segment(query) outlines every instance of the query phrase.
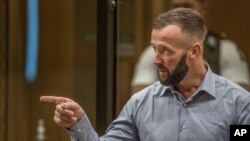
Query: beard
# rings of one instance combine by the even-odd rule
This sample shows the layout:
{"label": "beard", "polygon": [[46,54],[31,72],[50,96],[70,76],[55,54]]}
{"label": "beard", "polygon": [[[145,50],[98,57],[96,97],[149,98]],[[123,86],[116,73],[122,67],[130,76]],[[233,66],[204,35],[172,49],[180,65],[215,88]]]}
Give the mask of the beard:
{"label": "beard", "polygon": [[[161,76],[159,76],[160,80],[160,83],[166,86],[179,84],[183,79],[186,75],[188,71],[188,67],[186,63],[186,59],[187,57],[186,53],[184,54],[183,54],[177,65],[172,73],[168,70],[168,71],[164,73],[168,73],[166,78],[161,78]],[[159,66],[158,68],[163,68]]]}

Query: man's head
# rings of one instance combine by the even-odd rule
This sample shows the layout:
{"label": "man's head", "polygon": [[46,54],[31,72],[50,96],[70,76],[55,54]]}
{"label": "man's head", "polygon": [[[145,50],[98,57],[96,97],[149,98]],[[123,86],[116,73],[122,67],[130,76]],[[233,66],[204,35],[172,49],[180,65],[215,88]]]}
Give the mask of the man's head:
{"label": "man's head", "polygon": [[154,22],[153,27],[151,38],[151,42],[155,51],[155,55],[154,62],[158,69],[159,73],[160,81],[165,85],[175,85],[180,83],[184,78],[188,72],[189,68],[193,66],[197,60],[202,60],[202,56],[203,50],[202,45],[205,35],[204,22],[200,14],[192,9],[186,8],[176,8],[169,11],[158,16]]}
{"label": "man's head", "polygon": [[183,33],[184,34],[188,36],[194,40],[195,39],[200,40],[204,40],[205,36],[205,24],[203,19],[201,15],[197,12],[188,8],[175,8],[158,16],[155,20],[153,24],[153,29],[156,30],[161,30],[161,29],[166,27],[169,25],[176,25],[180,27]]}
{"label": "man's head", "polygon": [[171,0],[171,8],[180,8],[178,7],[190,8],[194,10],[197,10],[203,17],[205,16],[205,12],[207,3],[206,4],[207,0]]}

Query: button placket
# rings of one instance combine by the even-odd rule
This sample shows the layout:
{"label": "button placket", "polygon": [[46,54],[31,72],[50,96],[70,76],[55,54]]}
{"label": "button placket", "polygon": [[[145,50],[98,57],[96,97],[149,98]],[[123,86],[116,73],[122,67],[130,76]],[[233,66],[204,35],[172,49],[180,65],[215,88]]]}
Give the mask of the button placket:
{"label": "button placket", "polygon": [[182,129],[185,129],[186,127],[186,125],[184,123],[182,126]]}
{"label": "button placket", "polygon": [[184,121],[181,127],[182,129],[186,129],[187,125],[187,123],[186,125],[187,121]]}

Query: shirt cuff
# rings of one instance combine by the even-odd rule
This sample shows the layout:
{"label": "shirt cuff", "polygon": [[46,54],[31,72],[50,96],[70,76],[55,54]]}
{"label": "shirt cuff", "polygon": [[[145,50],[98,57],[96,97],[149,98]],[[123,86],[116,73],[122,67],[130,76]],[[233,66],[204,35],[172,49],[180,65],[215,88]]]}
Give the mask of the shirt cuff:
{"label": "shirt cuff", "polygon": [[71,127],[68,129],[67,130],[68,134],[70,135],[71,139],[76,140],[85,140],[87,139],[88,141],[89,134],[91,134],[93,130],[93,128],[86,114],[84,114],[82,118]]}

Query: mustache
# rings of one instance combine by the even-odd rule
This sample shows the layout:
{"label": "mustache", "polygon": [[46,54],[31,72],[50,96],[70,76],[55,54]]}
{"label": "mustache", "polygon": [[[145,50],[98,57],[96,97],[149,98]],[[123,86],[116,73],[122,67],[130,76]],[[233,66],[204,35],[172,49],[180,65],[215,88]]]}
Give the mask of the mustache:
{"label": "mustache", "polygon": [[167,75],[171,75],[172,74],[168,68],[164,67],[164,65],[160,64],[155,64],[155,70],[159,72],[162,71],[166,72],[167,73],[169,74]]}
{"label": "mustache", "polygon": [[158,70],[163,69],[167,69],[161,64],[154,64],[155,69]]}

